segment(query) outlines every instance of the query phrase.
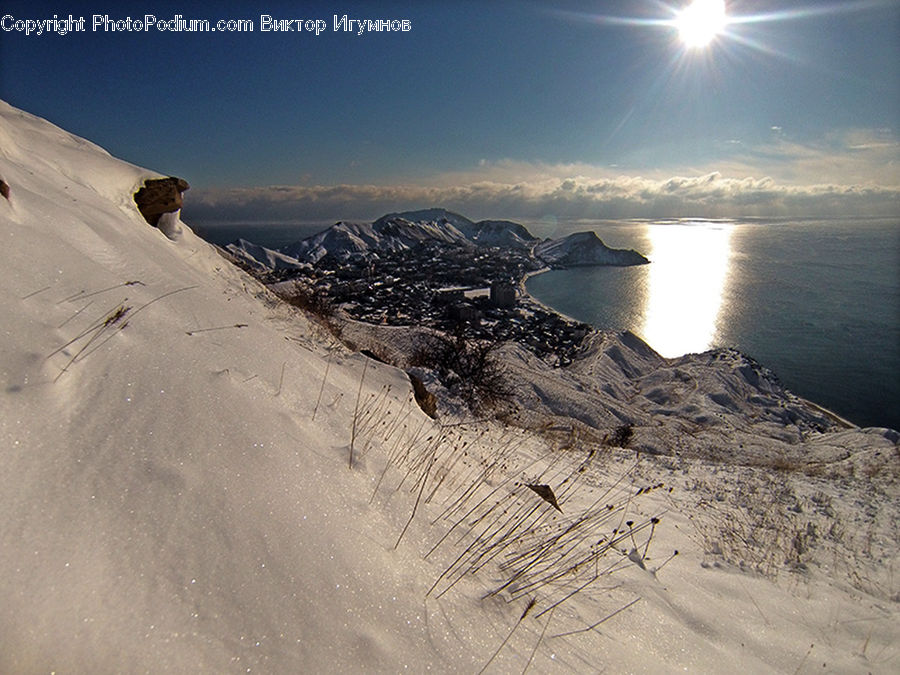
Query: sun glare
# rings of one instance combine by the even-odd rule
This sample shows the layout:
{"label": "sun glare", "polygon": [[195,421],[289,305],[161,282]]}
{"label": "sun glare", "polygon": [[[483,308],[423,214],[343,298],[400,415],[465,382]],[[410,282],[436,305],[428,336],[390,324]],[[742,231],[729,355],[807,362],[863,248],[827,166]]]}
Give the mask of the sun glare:
{"label": "sun glare", "polygon": [[681,41],[689,48],[700,48],[705,47],[711,43],[717,35],[721,33],[727,22],[724,0],[695,0],[679,14],[675,22]]}

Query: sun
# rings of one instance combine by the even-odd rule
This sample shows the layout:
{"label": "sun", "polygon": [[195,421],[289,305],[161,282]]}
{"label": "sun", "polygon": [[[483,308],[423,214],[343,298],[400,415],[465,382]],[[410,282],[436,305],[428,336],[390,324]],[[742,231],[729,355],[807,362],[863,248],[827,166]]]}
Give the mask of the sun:
{"label": "sun", "polygon": [[723,30],[727,22],[724,0],[694,0],[691,4],[679,13],[674,23],[678,30],[681,40],[687,48],[703,48],[710,44]]}

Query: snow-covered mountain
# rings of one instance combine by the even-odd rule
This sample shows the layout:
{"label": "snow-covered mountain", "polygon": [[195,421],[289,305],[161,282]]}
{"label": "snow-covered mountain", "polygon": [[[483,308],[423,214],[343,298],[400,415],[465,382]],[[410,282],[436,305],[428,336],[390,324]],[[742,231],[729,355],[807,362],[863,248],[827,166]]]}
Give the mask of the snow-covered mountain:
{"label": "snow-covered mountain", "polygon": [[492,246],[533,252],[535,257],[549,265],[559,267],[582,265],[634,265],[650,262],[636,251],[609,248],[592,232],[579,232],[560,239],[539,240],[520,224],[503,220],[472,221],[461,215],[439,208],[423,210],[388,214],[371,223],[357,223],[339,222],[324,231],[297,243],[283,247],[276,252],[243,240],[230,245],[229,250],[237,256],[275,269],[297,265],[300,261],[314,263],[327,255],[343,260],[386,251],[394,252],[409,249],[424,243],[439,243],[466,246]]}
{"label": "snow-covered mountain", "polygon": [[[418,408],[406,373],[346,349],[306,316],[285,305],[172,216],[164,231],[146,224],[131,196],[153,172],[126,163],[43,120],[0,102],[0,177],[10,190],[0,201],[0,313],[0,510],[0,672],[480,672],[678,672],[805,672],[893,672],[900,657],[897,570],[900,512],[897,432],[846,427],[785,393],[740,355],[714,353],[684,360],[664,360],[633,336],[597,335],[588,354],[571,369],[553,369],[512,345],[504,355],[520,400],[535,402],[507,420],[431,419]],[[608,440],[633,422],[634,446],[620,448]],[[387,342],[396,346],[412,339],[412,330],[396,329]],[[377,327],[347,326],[358,344]]]}
{"label": "snow-covered mountain", "polygon": [[636,265],[649,263],[648,259],[634,250],[613,249],[605,245],[593,231],[587,231],[572,234],[560,239],[546,240],[536,245],[534,249],[534,255],[541,260],[554,267],[563,267],[601,265],[622,266]]}
{"label": "snow-covered mountain", "polygon": [[529,250],[539,241],[522,225],[510,221],[500,220],[484,220],[474,224],[470,237],[477,245]]}
{"label": "snow-covered mountain", "polygon": [[393,213],[387,214],[376,220],[374,224],[400,219],[415,223],[445,223],[452,226],[466,237],[471,238],[476,230],[476,224],[466,217],[443,208],[430,208],[417,210]]}
{"label": "snow-covered mountain", "polygon": [[540,240],[534,236],[521,224],[503,220],[484,220],[475,222],[457,213],[441,208],[426,209],[384,215],[376,224],[398,218],[414,223],[425,225],[432,223],[444,223],[452,225],[470,241],[480,246],[493,246],[522,249],[529,249]]}
{"label": "snow-covered mountain", "polygon": [[408,249],[426,242],[438,242],[446,244],[471,245],[468,239],[452,223],[445,219],[414,222],[400,216],[382,218],[372,223],[357,223],[339,222],[322,232],[295,244],[281,248],[282,253],[295,259],[313,263],[328,255],[342,260],[382,251],[394,252]]}
{"label": "snow-covered mountain", "polygon": [[295,258],[285,254],[253,243],[244,239],[240,239],[236,242],[228,245],[224,248],[238,260],[252,269],[261,271],[269,270],[292,269],[296,270],[303,269],[305,265]]}

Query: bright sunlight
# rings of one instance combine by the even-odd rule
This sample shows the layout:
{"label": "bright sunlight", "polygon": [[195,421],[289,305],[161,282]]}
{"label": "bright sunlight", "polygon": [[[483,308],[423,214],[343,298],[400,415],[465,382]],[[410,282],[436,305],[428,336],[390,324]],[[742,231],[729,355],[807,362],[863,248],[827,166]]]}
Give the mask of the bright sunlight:
{"label": "bright sunlight", "polygon": [[709,45],[712,41],[724,28],[727,20],[724,0],[695,0],[678,15],[675,24],[678,29],[681,41],[689,48],[701,48]]}

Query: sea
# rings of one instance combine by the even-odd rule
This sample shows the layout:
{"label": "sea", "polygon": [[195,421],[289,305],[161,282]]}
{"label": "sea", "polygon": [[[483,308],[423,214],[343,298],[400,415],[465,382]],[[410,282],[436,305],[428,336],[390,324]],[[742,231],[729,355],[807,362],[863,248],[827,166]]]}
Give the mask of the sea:
{"label": "sea", "polygon": [[[900,218],[884,219],[851,219],[711,220],[703,219],[590,221],[562,222],[550,219],[523,223],[537,237],[557,237],[581,230],[593,230],[609,247],[637,249],[651,260],[651,264],[632,267],[586,267],[550,271],[531,277],[525,287],[533,297],[563,314],[601,329],[635,332],[663,356],[673,357],[717,347],[735,347],[773,371],[787,389],[831,410],[855,424],[900,429]],[[192,225],[200,235],[222,246],[240,237],[274,249],[321,231],[331,223],[208,223]]]}

